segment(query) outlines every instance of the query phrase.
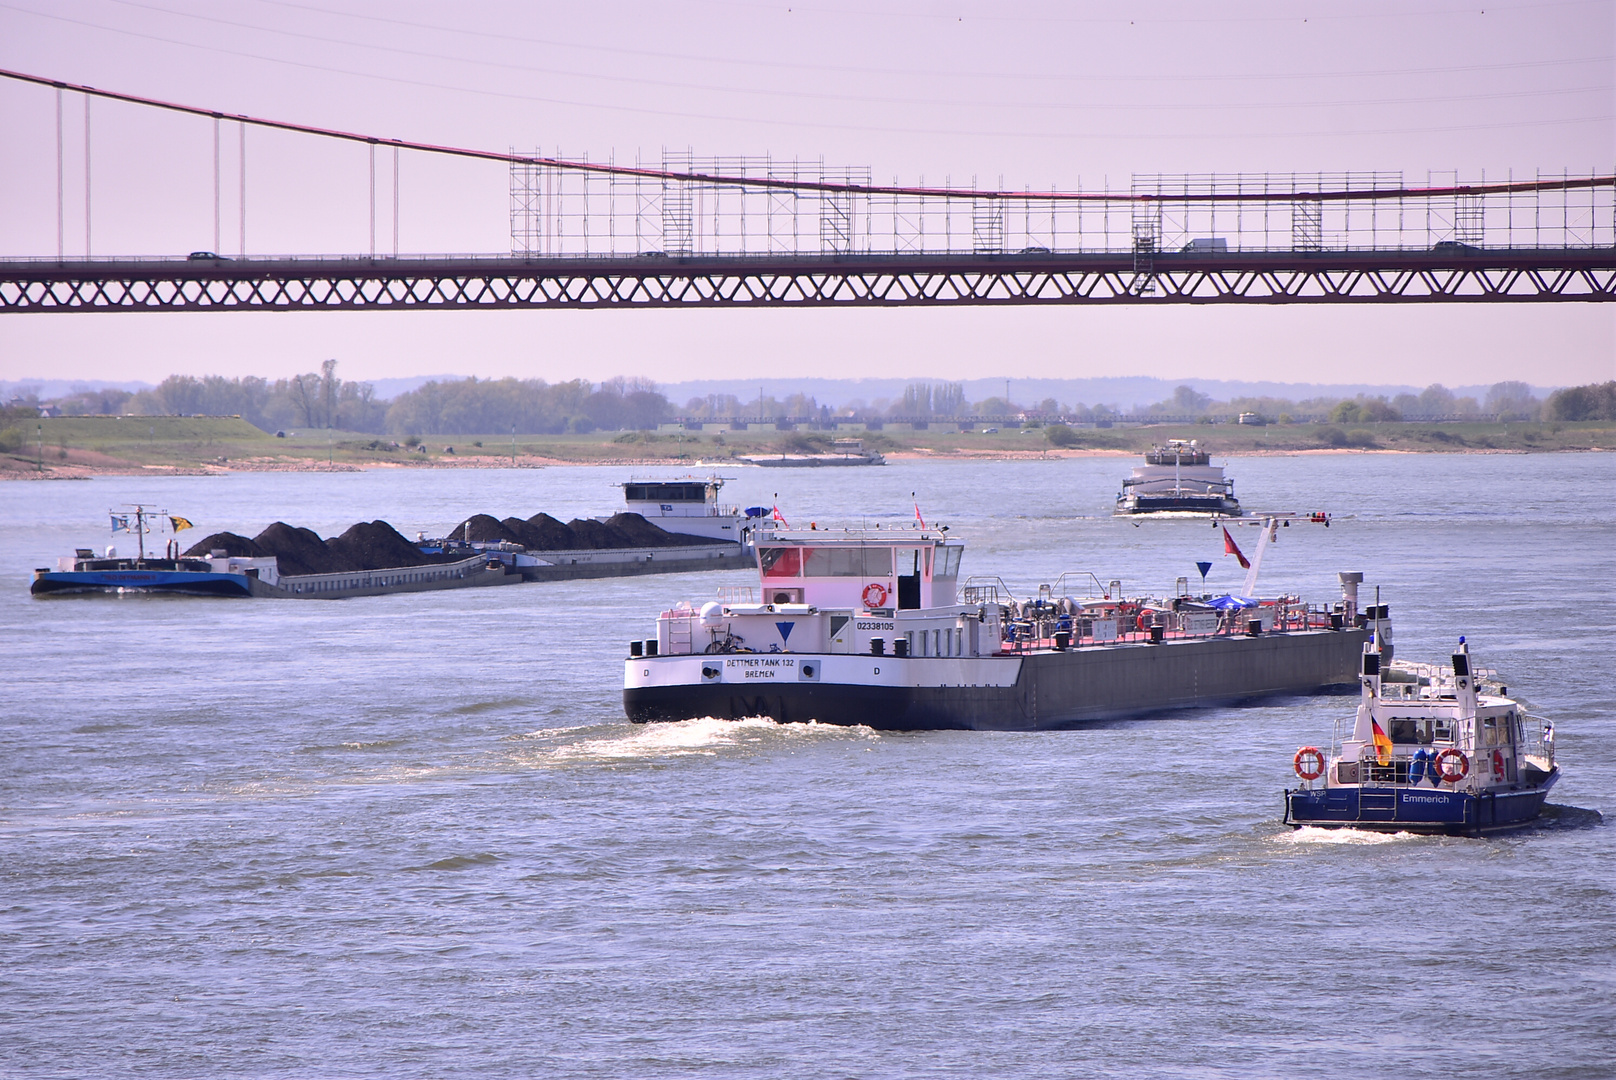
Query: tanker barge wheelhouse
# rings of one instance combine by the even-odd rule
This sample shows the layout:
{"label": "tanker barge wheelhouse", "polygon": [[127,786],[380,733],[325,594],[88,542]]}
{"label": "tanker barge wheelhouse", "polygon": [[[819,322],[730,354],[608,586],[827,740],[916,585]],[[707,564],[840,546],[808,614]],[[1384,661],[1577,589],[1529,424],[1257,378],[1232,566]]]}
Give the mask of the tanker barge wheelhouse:
{"label": "tanker barge wheelhouse", "polygon": [[1377,642],[1367,647],[1362,659],[1360,701],[1349,738],[1335,737],[1329,757],[1313,746],[1299,748],[1292,762],[1303,786],[1286,792],[1286,823],[1295,826],[1345,827],[1374,831],[1477,836],[1527,826],[1537,819],[1559,772],[1555,762],[1553,727],[1549,721],[1528,714],[1487,671],[1473,669],[1467,642],[1462,638],[1450,666],[1385,664]]}
{"label": "tanker barge wheelhouse", "polygon": [[1171,597],[1125,598],[1118,580],[1103,584],[1092,574],[1068,574],[1019,602],[998,578],[959,579],[964,544],[939,530],[767,531],[757,539],[758,589],[696,607],[685,603],[660,613],[654,638],[631,642],[625,666],[624,710],[633,722],[758,717],[892,729],[1040,730],[1170,709],[1227,703],[1267,696],[1351,691],[1372,623],[1388,631],[1385,608],[1357,609],[1358,574],[1341,574],[1343,598],[1330,609],[1308,607],[1297,598],[1191,597],[1183,586]]}

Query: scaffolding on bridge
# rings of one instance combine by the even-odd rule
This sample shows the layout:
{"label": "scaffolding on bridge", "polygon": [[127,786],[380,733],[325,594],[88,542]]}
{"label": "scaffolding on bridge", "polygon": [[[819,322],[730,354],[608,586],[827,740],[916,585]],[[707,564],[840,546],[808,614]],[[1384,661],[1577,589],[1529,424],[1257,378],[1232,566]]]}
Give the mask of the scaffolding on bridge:
{"label": "scaffolding on bridge", "polygon": [[636,161],[628,172],[591,171],[587,155],[575,161],[537,149],[510,161],[512,254],[550,257],[640,255],[671,256],[1130,253],[1147,288],[1157,253],[1232,252],[1416,251],[1442,247],[1555,249],[1616,246],[1616,182],[1570,187],[1571,174],[1535,175],[1526,182],[1434,172],[1411,184],[1402,172],[1135,174],[1127,190],[1018,192],[953,185],[873,185],[869,167],[778,160],[768,155],[697,158],[691,151],[664,152],[658,162]]}

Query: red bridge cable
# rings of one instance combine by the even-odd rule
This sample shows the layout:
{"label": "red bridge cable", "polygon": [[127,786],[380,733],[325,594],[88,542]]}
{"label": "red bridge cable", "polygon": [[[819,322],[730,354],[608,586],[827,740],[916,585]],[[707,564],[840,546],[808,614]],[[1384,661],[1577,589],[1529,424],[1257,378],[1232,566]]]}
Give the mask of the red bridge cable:
{"label": "red bridge cable", "polygon": [[1158,202],[1173,203],[1228,201],[1267,202],[1372,200],[1573,190],[1616,186],[1616,175],[1451,186],[1297,192],[1184,193],[1113,193],[1037,191],[1008,191],[851,184],[676,172],[649,168],[580,162],[540,156],[463,148],[372,136],[290,122],[234,114],[66,82],[0,68],[0,77],[112,100],[216,119],[228,118],[249,125],[366,144],[469,159],[548,167],[563,170],[665,181],[698,182],[719,185],[852,194],[1072,202]]}

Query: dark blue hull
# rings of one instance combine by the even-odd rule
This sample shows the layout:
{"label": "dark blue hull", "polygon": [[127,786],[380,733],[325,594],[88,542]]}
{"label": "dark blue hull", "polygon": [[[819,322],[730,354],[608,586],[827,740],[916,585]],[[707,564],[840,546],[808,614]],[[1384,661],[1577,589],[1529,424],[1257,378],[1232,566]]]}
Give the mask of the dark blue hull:
{"label": "dark blue hull", "polygon": [[252,596],[250,579],[242,574],[215,573],[190,571],[132,569],[93,571],[58,571],[37,573],[30,591],[34,596],[121,592],[166,593],[185,595],[242,597]]}
{"label": "dark blue hull", "polygon": [[1137,496],[1133,500],[1123,499],[1118,501],[1116,513],[1129,515],[1170,512],[1183,512],[1204,513],[1232,517],[1241,516],[1242,511],[1237,499],[1216,495],[1179,495],[1175,496]]}
{"label": "dark blue hull", "polygon": [[1346,827],[1375,831],[1475,836],[1527,826],[1538,818],[1550,787],[1559,778],[1556,770],[1538,787],[1485,792],[1479,794],[1423,787],[1345,787],[1287,790],[1285,823],[1293,826]]}

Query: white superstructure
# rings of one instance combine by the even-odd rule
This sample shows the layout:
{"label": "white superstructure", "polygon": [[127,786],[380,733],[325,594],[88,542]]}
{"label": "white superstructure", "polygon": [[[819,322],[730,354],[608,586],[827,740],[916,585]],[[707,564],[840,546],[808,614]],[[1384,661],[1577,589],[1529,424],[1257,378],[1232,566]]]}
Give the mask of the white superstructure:
{"label": "white superstructure", "polygon": [[638,514],[667,532],[745,543],[748,518],[738,506],[720,504],[718,495],[726,479],[713,475],[700,477],[688,476],[673,478],[654,478],[636,477],[620,485],[624,490],[625,511]]}

